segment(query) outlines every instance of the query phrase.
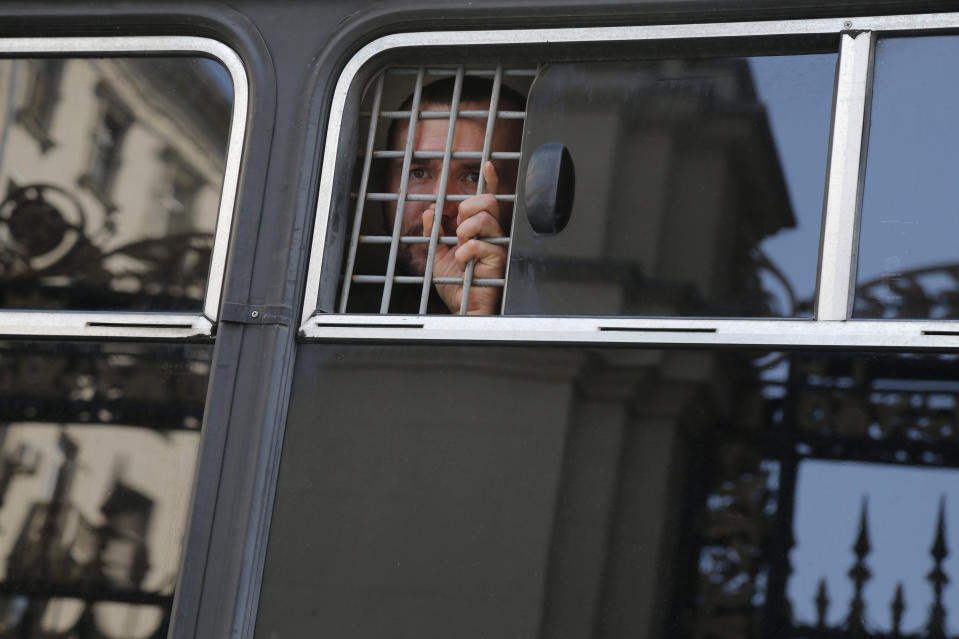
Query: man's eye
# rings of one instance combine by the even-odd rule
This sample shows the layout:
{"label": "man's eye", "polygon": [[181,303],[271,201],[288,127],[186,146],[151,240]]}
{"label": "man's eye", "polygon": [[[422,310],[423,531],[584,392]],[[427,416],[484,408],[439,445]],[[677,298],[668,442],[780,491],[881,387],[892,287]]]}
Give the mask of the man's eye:
{"label": "man's eye", "polygon": [[417,179],[423,179],[427,177],[427,173],[426,169],[421,167],[417,167],[410,170],[410,177]]}
{"label": "man's eye", "polygon": [[479,183],[480,175],[479,171],[473,171],[467,174],[467,181],[474,183]]}

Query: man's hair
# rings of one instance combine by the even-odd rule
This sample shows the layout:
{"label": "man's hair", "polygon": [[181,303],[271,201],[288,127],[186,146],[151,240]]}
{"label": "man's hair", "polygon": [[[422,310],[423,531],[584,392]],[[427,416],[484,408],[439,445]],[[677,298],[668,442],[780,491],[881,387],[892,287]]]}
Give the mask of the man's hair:
{"label": "man's hair", "polygon": [[[494,84],[491,79],[473,76],[465,76],[462,81],[460,103],[481,102],[489,103],[491,98]],[[448,77],[433,82],[422,87],[420,104],[451,104],[456,78]],[[525,109],[526,101],[525,97],[517,91],[501,83],[497,110],[504,110],[521,111]],[[407,122],[402,119],[394,119],[390,125],[387,139],[389,144],[393,146],[398,128]],[[411,109],[414,95],[410,94],[397,110],[405,111]]]}

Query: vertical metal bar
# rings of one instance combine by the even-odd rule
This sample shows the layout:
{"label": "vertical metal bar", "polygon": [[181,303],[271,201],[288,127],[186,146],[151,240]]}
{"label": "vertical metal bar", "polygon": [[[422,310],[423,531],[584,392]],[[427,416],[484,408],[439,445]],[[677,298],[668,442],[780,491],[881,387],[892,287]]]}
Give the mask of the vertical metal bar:
{"label": "vertical metal bar", "polygon": [[420,66],[417,72],[404,152],[400,185],[395,213],[383,293],[381,301],[380,313],[388,313],[397,258],[400,237],[406,200],[410,165],[412,157],[415,135],[420,107],[420,101],[425,70],[425,66]]}
{"label": "vertical metal bar", "polygon": [[[485,179],[484,170],[486,162],[489,161],[498,105],[503,73],[503,63],[498,63],[495,70],[491,97],[489,103],[489,111],[487,121],[478,182],[476,191],[476,195],[482,194],[485,186]],[[467,314],[469,298],[475,265],[475,259],[470,259],[466,266],[459,314],[463,315]]]}
{"label": "vertical metal bar", "polygon": [[847,320],[851,314],[858,259],[859,224],[862,196],[862,187],[868,137],[869,104],[871,98],[875,37],[873,32],[861,32],[857,34],[843,34],[840,53],[823,225],[816,307],[816,319],[821,320]]}
{"label": "vertical metal bar", "polygon": [[354,217],[347,261],[345,269],[339,312],[345,314],[347,306],[352,276],[354,270],[367,190],[382,97],[385,73],[381,73],[377,79],[371,112],[367,144]]}
{"label": "vertical metal bar", "polygon": [[450,107],[449,122],[439,186],[436,197],[436,202],[425,269],[419,309],[419,314],[425,314],[427,309],[429,295],[432,285],[436,249],[442,220],[442,216],[446,201],[447,189],[451,158],[464,74],[464,65],[458,65],[456,72],[453,93]]}

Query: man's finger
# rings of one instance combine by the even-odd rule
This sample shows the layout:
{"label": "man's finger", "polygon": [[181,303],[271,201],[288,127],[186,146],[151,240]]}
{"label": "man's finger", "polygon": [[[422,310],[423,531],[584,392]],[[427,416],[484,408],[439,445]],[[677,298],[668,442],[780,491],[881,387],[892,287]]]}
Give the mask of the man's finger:
{"label": "man's finger", "polygon": [[499,178],[492,161],[487,161],[483,167],[483,174],[485,182],[485,187],[484,192],[490,194],[498,194]]}
{"label": "man's finger", "polygon": [[457,237],[460,244],[464,244],[470,239],[477,236],[490,237],[503,237],[503,232],[497,220],[493,215],[486,211],[481,211],[476,214],[468,218],[459,225],[456,230]]}
{"label": "man's finger", "polygon": [[476,269],[473,277],[491,277],[498,278],[503,276],[506,259],[506,247],[490,244],[481,240],[471,239],[457,248],[454,254],[455,259],[462,269],[471,260],[476,260]]}
{"label": "man's finger", "polygon": [[430,237],[431,235],[433,222],[435,217],[435,205],[431,205],[426,209],[425,209],[422,215],[422,235],[425,237]]}
{"label": "man's finger", "polygon": [[[457,224],[461,225],[470,218],[484,211],[488,213],[498,220],[499,216],[499,205],[494,196],[490,194],[484,194],[471,197],[461,202],[458,207]],[[496,234],[501,236],[501,233]]]}

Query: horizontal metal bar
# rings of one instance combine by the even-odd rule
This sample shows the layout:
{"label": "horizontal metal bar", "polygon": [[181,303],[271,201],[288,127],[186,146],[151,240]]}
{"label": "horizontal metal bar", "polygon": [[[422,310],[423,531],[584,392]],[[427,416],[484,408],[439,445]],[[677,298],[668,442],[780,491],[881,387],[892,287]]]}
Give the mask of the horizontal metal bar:
{"label": "horizontal metal bar", "polygon": [[211,335],[213,323],[203,315],[179,313],[150,313],[55,311],[0,311],[0,336],[31,336],[46,337],[61,336],[65,337],[179,339],[190,337]]}
{"label": "horizontal metal bar", "polygon": [[[398,201],[398,194],[394,193],[368,193],[366,197],[368,201]],[[436,194],[408,194],[405,201],[418,202],[436,202]],[[445,196],[447,201],[463,201],[476,195],[458,194]],[[498,194],[494,196],[497,201],[515,202],[515,194]]]}
{"label": "horizontal metal bar", "polygon": [[[440,76],[453,76],[456,72],[456,67],[430,67],[425,70],[425,75]],[[534,69],[504,69],[503,73],[508,76],[525,77],[535,77],[537,71]],[[495,73],[495,69],[466,69],[464,75],[478,77],[493,77]],[[416,75],[417,67],[392,67],[386,72],[392,75]]]}
{"label": "horizontal metal bar", "polygon": [[[391,236],[375,235],[359,236],[359,244],[366,244],[375,245],[388,244],[391,242]],[[429,244],[429,238],[422,236],[400,236],[400,243],[405,244]],[[495,245],[501,245],[505,246],[509,244],[509,237],[477,237],[476,239]],[[446,245],[458,245],[458,238],[451,236],[441,236],[438,240],[439,243]]]}
{"label": "horizontal metal bar", "polygon": [[[359,283],[374,284],[383,283],[387,280],[387,276],[375,275],[353,275],[351,279],[353,283]],[[505,280],[501,278],[474,278],[473,283],[474,286],[503,288]],[[423,276],[393,276],[392,281],[399,284],[422,284],[424,280]],[[434,284],[449,285],[462,285],[464,281],[463,277],[458,278],[450,277],[436,277],[432,279]]]}
{"label": "horizontal metal bar", "polygon": [[[569,344],[648,344],[652,346],[680,345],[751,346],[775,348],[806,347],[848,348],[953,349],[959,347],[959,325],[948,322],[878,321],[757,320],[624,318],[532,317],[432,315],[413,316],[343,315],[318,315],[302,325],[300,335],[308,339],[360,341],[407,340],[434,342],[527,342]],[[395,329],[397,325],[419,325],[421,330]]]}
{"label": "horizontal metal bar", "polygon": [[[406,151],[398,150],[381,150],[372,152],[374,159],[390,159],[403,158]],[[413,159],[442,159],[445,154],[441,151],[414,151],[412,155]],[[482,151],[458,151],[450,153],[453,159],[482,159]],[[491,152],[492,159],[505,160],[518,160],[522,157],[520,152],[507,152]]]}
{"label": "horizontal metal bar", "polygon": [[[450,114],[448,110],[420,110],[419,119],[448,119]],[[504,110],[498,110],[496,114],[497,119],[525,119],[526,115],[526,111]],[[462,110],[458,112],[458,118],[482,118],[484,119],[488,117],[488,110]],[[387,119],[408,119],[410,115],[410,111],[380,111],[379,117]],[[361,112],[362,117],[371,117],[371,112]]]}

